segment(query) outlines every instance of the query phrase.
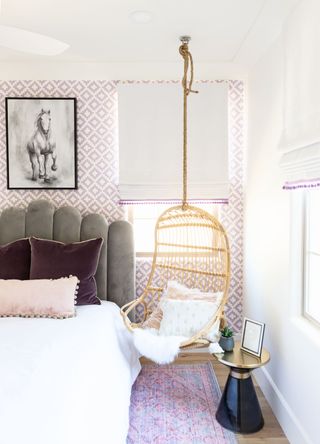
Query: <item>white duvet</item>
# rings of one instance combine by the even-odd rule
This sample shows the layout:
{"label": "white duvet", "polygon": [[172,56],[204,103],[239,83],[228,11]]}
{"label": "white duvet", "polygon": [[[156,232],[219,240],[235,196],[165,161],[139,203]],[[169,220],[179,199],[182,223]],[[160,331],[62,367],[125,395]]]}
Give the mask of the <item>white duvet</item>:
{"label": "white duvet", "polygon": [[133,346],[131,334],[125,329],[116,304],[105,302],[100,306],[85,306],[77,308],[77,317],[64,320],[9,318],[0,318],[0,444],[125,444],[129,425],[129,410],[131,387],[140,370],[138,356]]}

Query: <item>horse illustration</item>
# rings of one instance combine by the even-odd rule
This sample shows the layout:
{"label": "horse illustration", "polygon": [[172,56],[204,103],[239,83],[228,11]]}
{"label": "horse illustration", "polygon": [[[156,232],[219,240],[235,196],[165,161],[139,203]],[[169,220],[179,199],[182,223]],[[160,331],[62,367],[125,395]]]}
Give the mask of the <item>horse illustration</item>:
{"label": "horse illustration", "polygon": [[56,172],[57,168],[56,161],[57,157],[56,152],[56,144],[52,137],[51,130],[51,121],[50,110],[41,109],[41,112],[37,115],[35,123],[36,128],[34,133],[27,143],[27,147],[32,169],[32,180],[37,181],[37,165],[38,167],[38,176],[40,179],[44,179],[44,182],[50,183],[51,179],[48,173],[49,167],[49,158],[52,157],[52,161],[51,170]]}

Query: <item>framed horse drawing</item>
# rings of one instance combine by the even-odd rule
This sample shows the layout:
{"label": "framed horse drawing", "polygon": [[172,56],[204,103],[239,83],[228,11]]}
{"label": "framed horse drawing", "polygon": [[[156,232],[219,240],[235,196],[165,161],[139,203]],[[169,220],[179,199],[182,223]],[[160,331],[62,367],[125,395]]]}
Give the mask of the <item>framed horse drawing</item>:
{"label": "framed horse drawing", "polygon": [[77,189],[77,137],[76,114],[76,98],[15,97],[6,97],[6,132],[7,154],[7,189]]}

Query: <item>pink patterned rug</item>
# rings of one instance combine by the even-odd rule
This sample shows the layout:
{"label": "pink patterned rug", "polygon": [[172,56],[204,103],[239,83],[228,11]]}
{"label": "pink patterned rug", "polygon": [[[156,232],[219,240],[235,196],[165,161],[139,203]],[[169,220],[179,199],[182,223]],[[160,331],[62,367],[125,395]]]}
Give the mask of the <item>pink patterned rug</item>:
{"label": "pink patterned rug", "polygon": [[200,364],[175,364],[165,366],[149,365],[144,366],[133,387],[131,398],[130,417],[130,427],[127,442],[129,444],[236,444],[236,439],[234,434],[222,428],[215,417],[221,393],[214,371],[210,363],[202,363]]}

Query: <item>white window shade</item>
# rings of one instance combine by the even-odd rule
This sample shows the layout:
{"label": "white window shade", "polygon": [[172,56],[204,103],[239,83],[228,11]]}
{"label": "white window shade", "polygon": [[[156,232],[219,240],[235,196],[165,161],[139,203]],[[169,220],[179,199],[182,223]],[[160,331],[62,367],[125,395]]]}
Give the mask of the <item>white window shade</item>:
{"label": "white window shade", "polygon": [[[181,83],[125,83],[118,85],[119,140],[120,158],[120,195],[122,201],[181,200],[182,194],[183,93]],[[188,198],[195,200],[228,199],[228,85],[224,82],[219,83],[198,83],[193,86],[200,94],[190,94],[188,100]]]}
{"label": "white window shade", "polygon": [[282,153],[280,165],[283,169],[288,188],[293,188],[301,186],[308,186],[308,183],[320,180],[320,89],[319,85],[320,71],[320,60],[319,56],[320,46],[320,29],[319,25],[320,7],[320,0],[307,0],[299,3],[287,21],[284,32],[284,127],[280,146]]}

